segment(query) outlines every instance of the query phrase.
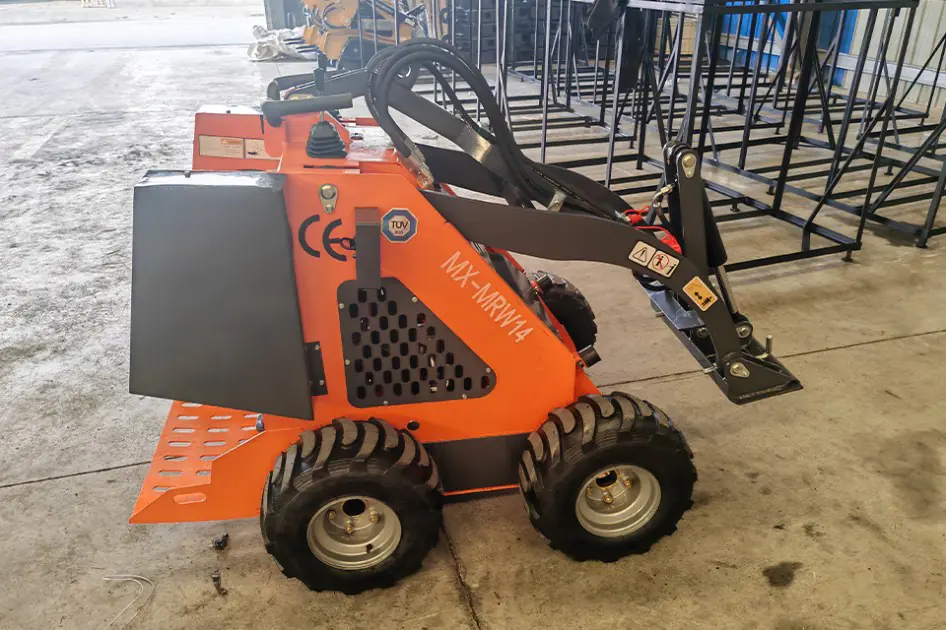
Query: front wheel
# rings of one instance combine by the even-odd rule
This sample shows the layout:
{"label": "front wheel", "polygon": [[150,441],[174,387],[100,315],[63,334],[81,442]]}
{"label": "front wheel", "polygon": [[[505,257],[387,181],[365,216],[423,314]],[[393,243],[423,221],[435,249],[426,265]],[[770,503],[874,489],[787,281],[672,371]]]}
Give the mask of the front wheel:
{"label": "front wheel", "polygon": [[692,504],[692,491],[697,476],[692,461],[692,454],[682,434],[662,411],[646,402],[626,394],[616,392],[609,396],[588,396],[565,408],[554,410],[539,430],[531,434],[519,465],[520,488],[532,523],[557,549],[578,560],[593,559],[612,561],[629,554],[646,552],[657,540],[674,532],[681,517]]}

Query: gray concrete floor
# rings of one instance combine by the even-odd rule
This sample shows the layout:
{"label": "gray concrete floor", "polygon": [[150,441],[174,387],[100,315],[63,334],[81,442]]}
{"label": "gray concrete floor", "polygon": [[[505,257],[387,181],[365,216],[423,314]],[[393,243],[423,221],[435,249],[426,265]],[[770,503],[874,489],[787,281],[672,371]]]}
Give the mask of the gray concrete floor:
{"label": "gray concrete floor", "polygon": [[[84,49],[69,43],[88,36],[96,21],[74,25],[65,45],[47,39],[32,47],[0,52],[0,406],[4,427],[0,443],[0,629],[101,628],[135,596],[135,587],[101,580],[112,573],[144,574],[157,587],[131,628],[502,628],[931,629],[946,627],[946,413],[941,399],[946,372],[946,266],[940,241],[923,251],[871,233],[852,264],[834,257],[733,275],[734,285],[758,330],[774,334],[778,353],[807,386],[802,392],[743,407],[730,405],[659,321],[625,272],[588,264],[532,263],[563,272],[587,293],[600,318],[602,363],[592,371],[598,385],[640,394],[663,406],[690,437],[700,474],[694,505],[675,534],[645,555],[611,563],[573,563],[555,552],[532,530],[516,496],[501,496],[446,507],[444,536],[419,573],[390,589],[354,596],[315,594],[282,577],[263,549],[253,521],[131,527],[126,522],[165,416],[168,403],[126,394],[132,185],[147,168],[183,168],[189,164],[193,111],[203,103],[253,104],[279,67],[246,62],[244,45],[183,46],[173,28],[155,20],[148,39],[132,47]],[[763,220],[726,225],[724,236],[734,258],[741,258],[794,242],[798,233]],[[214,552],[209,541],[224,530],[232,535],[229,550]],[[230,594],[218,597],[209,578],[217,568]],[[0,43],[17,14],[2,5]],[[225,10],[252,23],[252,9]],[[203,6],[193,14],[205,20],[214,12]]]}

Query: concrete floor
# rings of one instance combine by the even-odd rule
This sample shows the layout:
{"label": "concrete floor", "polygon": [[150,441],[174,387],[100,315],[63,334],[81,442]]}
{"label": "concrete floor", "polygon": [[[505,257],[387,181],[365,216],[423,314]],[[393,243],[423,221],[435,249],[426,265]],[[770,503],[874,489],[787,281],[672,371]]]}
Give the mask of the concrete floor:
{"label": "concrete floor", "polygon": [[[203,103],[253,104],[278,66],[249,64],[242,41],[215,47],[181,44],[174,20],[162,12],[141,45],[84,49],[69,43],[88,37],[99,21],[70,25],[64,45],[52,40],[0,51],[0,409],[4,424],[0,445],[0,629],[103,628],[136,594],[135,586],[101,581],[106,574],[140,574],[153,580],[157,588],[131,628],[509,628],[918,629],[946,628],[946,418],[941,393],[946,374],[946,265],[941,242],[923,251],[871,234],[851,265],[832,257],[733,275],[734,286],[758,330],[775,335],[777,353],[806,385],[803,391],[741,408],[728,403],[654,314],[625,271],[587,264],[540,264],[565,274],[585,291],[599,315],[603,361],[592,373],[599,386],[637,393],[663,406],[688,434],[700,473],[695,504],[674,535],[645,555],[611,563],[575,563],[552,551],[530,526],[516,495],[447,506],[444,534],[420,573],[392,588],[352,597],[312,592],[282,576],[263,549],[255,521],[182,525],[128,526],[127,520],[166,413],[167,402],[126,394],[132,186],[146,169],[188,167],[193,111]],[[723,232],[732,255],[741,259],[798,235],[776,224],[748,221]],[[18,14],[2,5],[0,49]],[[219,10],[252,25],[255,11],[239,7]],[[231,535],[228,551],[212,551],[210,540],[225,530]],[[209,576],[217,568],[229,595],[217,596]],[[152,20],[159,8],[131,14]]]}

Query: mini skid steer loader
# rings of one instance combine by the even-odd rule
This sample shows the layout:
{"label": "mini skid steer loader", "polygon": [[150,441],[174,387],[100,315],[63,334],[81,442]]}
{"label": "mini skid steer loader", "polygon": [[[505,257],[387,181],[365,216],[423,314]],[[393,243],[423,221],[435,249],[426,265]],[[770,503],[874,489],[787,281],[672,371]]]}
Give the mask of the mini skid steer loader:
{"label": "mini skid steer loader", "polygon": [[[664,149],[666,213],[639,214],[605,187],[571,171],[531,161],[520,152],[483,76],[441,41],[419,40],[378,53],[364,70],[287,76],[274,81],[260,110],[205,108],[197,115],[193,171],[150,171],[135,188],[130,391],[175,400],[132,516],[132,524],[259,517],[265,545],[285,574],[316,590],[331,589],[351,593],[392,583],[416,570],[439,536],[442,499],[518,487],[533,526],[556,548],[574,558],[608,560],[643,551],[673,530],[689,505],[696,474],[690,449],[680,431],[657,406],[625,392],[600,393],[584,371],[597,360],[593,314],[572,285],[550,275],[529,276],[507,251],[549,259],[593,261],[624,267],[650,296],[653,306],[731,401],[743,403],[800,389],[800,384],[753,334],[751,322],[739,311],[725,276],[725,254],[704,191],[696,153],[673,142]],[[454,142],[462,151],[413,143],[391,116],[392,107]],[[490,125],[487,130],[468,115],[441,70],[450,69],[474,91]],[[456,107],[455,115],[410,91],[420,71],[430,71]],[[354,97],[364,97],[372,118],[344,117]],[[479,199],[456,196],[452,186],[482,193]]]}

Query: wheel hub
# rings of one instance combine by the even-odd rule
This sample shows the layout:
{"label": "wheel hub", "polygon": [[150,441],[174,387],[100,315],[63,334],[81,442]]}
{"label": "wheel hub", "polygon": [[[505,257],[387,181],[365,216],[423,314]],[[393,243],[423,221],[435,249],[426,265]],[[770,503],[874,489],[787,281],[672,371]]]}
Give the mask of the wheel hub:
{"label": "wheel hub", "polygon": [[335,568],[347,570],[365,569],[380,563],[394,552],[401,540],[401,523],[395,512],[385,503],[375,498],[363,496],[345,496],[333,500],[323,505],[310,521],[307,528],[307,542],[312,553],[322,562]]}
{"label": "wheel hub", "polygon": [[652,519],[660,504],[661,494],[659,483],[652,473],[641,467],[630,465],[622,465],[599,470],[585,481],[576,500],[576,516],[581,526],[591,534],[607,538],[622,537],[641,529]]}

